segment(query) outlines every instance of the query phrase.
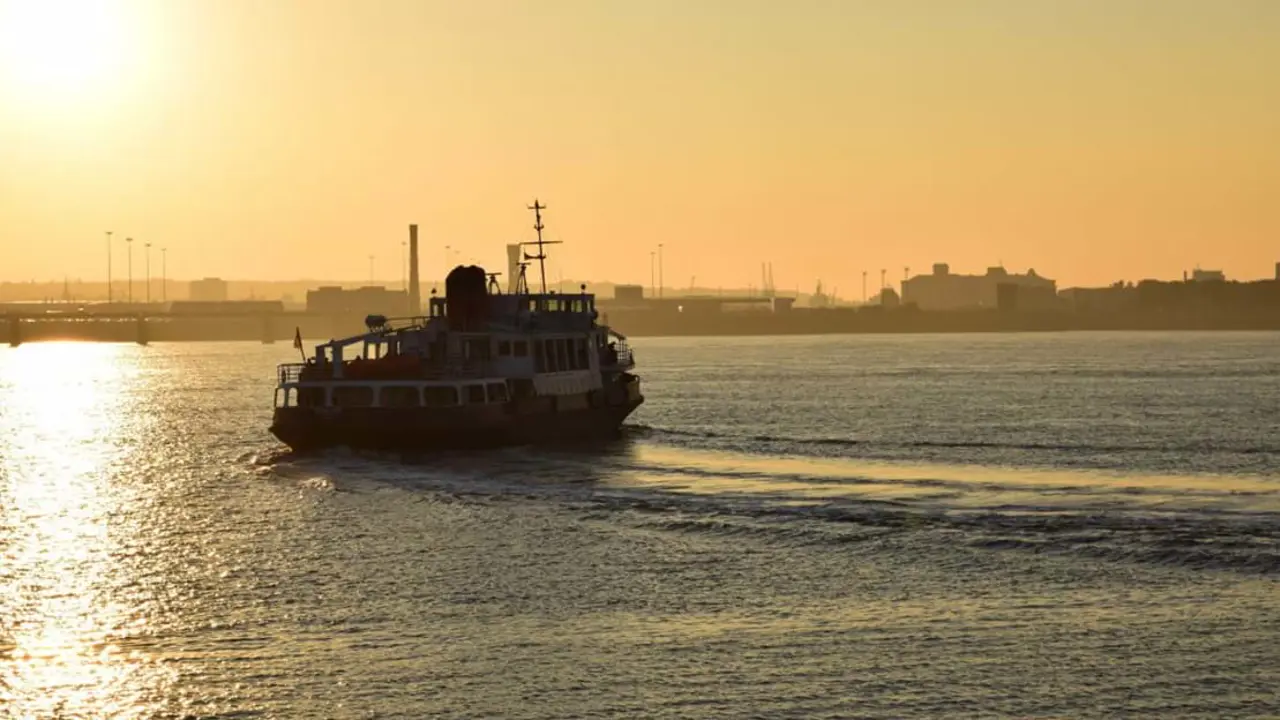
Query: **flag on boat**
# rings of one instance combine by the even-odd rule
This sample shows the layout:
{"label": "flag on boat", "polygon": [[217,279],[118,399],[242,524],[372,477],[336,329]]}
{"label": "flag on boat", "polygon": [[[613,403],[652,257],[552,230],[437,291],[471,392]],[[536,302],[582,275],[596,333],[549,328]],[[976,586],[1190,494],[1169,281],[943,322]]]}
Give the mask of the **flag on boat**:
{"label": "flag on boat", "polygon": [[300,351],[304,350],[303,349],[303,343],[299,327],[295,327],[295,337],[293,343],[294,347]]}

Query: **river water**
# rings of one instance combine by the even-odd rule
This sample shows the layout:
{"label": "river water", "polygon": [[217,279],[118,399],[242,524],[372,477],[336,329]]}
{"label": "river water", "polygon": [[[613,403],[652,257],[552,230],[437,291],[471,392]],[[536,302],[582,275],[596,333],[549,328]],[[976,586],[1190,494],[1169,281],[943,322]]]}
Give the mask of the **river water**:
{"label": "river water", "polygon": [[0,350],[0,717],[27,718],[598,718],[1277,717],[1280,699],[1280,334],[1222,334],[641,338],[635,344],[648,398],[619,442],[592,452],[512,451],[420,457],[352,454],[291,455],[268,435],[274,364],[296,357],[289,346],[38,344]]}

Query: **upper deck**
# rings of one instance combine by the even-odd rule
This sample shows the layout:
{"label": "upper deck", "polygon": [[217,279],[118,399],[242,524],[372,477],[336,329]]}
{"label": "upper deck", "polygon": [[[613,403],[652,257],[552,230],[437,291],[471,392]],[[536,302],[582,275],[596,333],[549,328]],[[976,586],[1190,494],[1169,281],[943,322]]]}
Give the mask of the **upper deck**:
{"label": "upper deck", "polygon": [[[544,293],[516,293],[512,294],[490,293],[485,295],[486,311],[483,315],[488,324],[495,328],[553,332],[564,331],[587,331],[595,327],[599,316],[594,295],[586,292],[584,285],[581,292],[572,294]],[[451,304],[456,307],[447,297],[432,297],[429,302],[428,315],[423,324],[430,325],[433,320],[437,324],[448,325]]]}

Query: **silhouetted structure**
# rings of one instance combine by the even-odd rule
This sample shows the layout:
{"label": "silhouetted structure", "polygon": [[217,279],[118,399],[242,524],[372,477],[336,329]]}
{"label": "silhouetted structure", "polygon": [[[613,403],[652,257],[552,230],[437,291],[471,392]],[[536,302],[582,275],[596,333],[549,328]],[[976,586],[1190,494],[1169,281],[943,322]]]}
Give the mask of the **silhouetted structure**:
{"label": "silhouetted structure", "polygon": [[1222,282],[1226,280],[1225,273],[1220,270],[1210,270],[1194,269],[1191,275],[1191,281],[1196,282]]}
{"label": "silhouetted structure", "polygon": [[614,302],[620,305],[624,304],[633,305],[642,305],[645,300],[644,290],[643,286],[637,285],[616,285],[614,291]]}
{"label": "silhouetted structure", "polygon": [[409,265],[408,310],[410,316],[419,315],[422,311],[422,304],[420,290],[419,267],[418,228],[417,224],[410,224],[409,229]]}
{"label": "silhouetted structure", "polygon": [[1020,309],[1048,309],[1057,304],[1056,284],[1053,280],[1039,276],[1031,269],[1025,274],[1013,274],[998,266],[989,267],[984,275],[964,275],[952,274],[947,263],[937,263],[929,275],[918,275],[903,281],[902,302],[924,310],[951,310],[1000,307],[1001,285],[1008,285],[1017,289],[1003,291],[1006,304],[1011,303]]}
{"label": "silhouetted structure", "polygon": [[317,314],[336,316],[345,315],[357,316],[382,315],[393,317],[401,315],[409,300],[407,291],[390,290],[382,286],[367,286],[350,290],[335,286],[326,286],[308,292],[306,302],[307,312]]}
{"label": "silhouetted structure", "polygon": [[516,293],[520,275],[520,267],[523,260],[522,252],[522,248],[520,244],[506,244],[507,262],[507,293],[512,294]]}
{"label": "silhouetted structure", "polygon": [[224,280],[217,278],[206,278],[190,282],[188,296],[190,300],[201,302],[224,302],[228,300],[228,283]]}

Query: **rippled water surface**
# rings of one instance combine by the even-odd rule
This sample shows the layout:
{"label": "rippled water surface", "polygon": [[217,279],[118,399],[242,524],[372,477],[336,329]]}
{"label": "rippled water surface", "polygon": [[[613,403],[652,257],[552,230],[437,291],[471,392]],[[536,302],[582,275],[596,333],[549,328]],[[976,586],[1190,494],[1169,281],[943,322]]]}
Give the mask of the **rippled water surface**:
{"label": "rippled water surface", "polygon": [[351,454],[291,455],[268,435],[274,363],[292,360],[289,346],[34,344],[0,351],[0,716],[20,718],[820,717],[1280,717],[1280,334],[1065,335],[637,340],[647,397],[621,441],[597,450],[402,457]]}

